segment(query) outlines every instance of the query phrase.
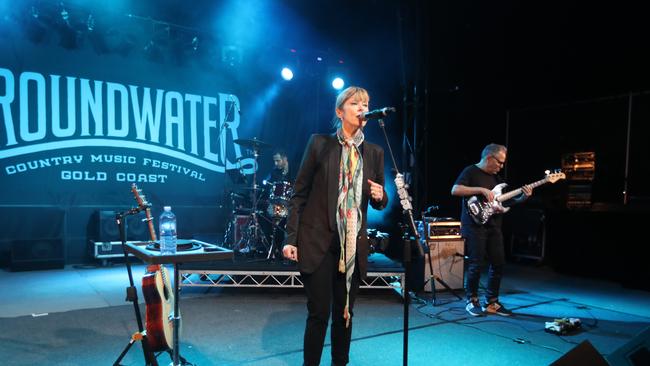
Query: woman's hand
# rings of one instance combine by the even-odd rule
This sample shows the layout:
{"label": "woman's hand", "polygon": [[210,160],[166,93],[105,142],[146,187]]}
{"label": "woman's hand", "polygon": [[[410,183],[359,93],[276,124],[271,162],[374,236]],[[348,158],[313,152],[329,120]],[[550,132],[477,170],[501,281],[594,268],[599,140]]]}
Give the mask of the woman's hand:
{"label": "woman's hand", "polygon": [[295,261],[298,261],[298,249],[296,246],[287,244],[283,248],[283,254],[285,258]]}
{"label": "woman's hand", "polygon": [[383,187],[379,184],[369,179],[367,180],[370,185],[370,191],[371,197],[373,200],[378,202],[383,200],[383,191],[384,193]]}

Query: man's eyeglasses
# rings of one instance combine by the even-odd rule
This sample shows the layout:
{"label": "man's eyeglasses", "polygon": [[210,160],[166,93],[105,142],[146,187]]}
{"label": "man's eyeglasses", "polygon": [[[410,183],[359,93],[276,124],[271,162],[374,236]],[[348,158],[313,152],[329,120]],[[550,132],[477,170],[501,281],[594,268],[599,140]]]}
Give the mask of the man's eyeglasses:
{"label": "man's eyeglasses", "polygon": [[502,167],[504,166],[506,161],[504,159],[503,161],[499,160],[496,156],[492,155],[490,156]]}

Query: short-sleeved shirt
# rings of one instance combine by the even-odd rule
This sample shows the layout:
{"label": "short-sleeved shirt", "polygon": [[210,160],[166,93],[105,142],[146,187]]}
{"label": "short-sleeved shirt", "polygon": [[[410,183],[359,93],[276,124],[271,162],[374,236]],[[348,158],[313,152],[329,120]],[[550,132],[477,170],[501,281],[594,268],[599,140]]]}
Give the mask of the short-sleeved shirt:
{"label": "short-sleeved shirt", "polygon": [[[482,187],[491,190],[498,184],[503,183],[503,179],[498,175],[487,173],[474,164],[472,164],[463,170],[455,181],[455,185],[461,185],[471,187]],[[477,225],[470,216],[467,210],[467,200],[471,198],[471,196],[467,196],[462,198],[462,204],[461,223],[463,227],[473,227]],[[489,226],[500,227],[502,222],[502,214],[495,214],[482,226]]]}

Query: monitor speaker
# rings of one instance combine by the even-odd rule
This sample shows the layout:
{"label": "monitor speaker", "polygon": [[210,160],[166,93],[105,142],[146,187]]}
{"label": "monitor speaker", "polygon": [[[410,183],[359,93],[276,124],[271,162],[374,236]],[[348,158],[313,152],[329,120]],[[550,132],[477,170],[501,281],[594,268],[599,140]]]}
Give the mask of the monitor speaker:
{"label": "monitor speaker", "polygon": [[[453,290],[463,288],[464,270],[464,242],[463,238],[452,239],[428,240],[429,254],[431,263],[430,267],[425,261],[424,271],[425,281],[429,280],[430,274],[430,269],[432,268],[435,275],[441,279]],[[433,280],[436,290],[444,290],[445,288],[437,281]],[[425,283],[424,290],[430,292],[431,290],[431,280]]]}
{"label": "monitor speaker", "polygon": [[11,243],[10,266],[10,271],[25,271],[34,270],[57,269],[63,269],[65,261],[63,240],[59,238],[55,239],[39,239],[15,240]]}
{"label": "monitor speaker", "polygon": [[611,366],[641,366],[650,365],[650,326],[643,331],[617,350],[610,354],[607,358]]}
{"label": "monitor speaker", "polygon": [[603,357],[593,346],[588,340],[585,340],[569,351],[554,362],[549,366],[574,366],[579,365],[602,366],[609,366],[608,362]]}

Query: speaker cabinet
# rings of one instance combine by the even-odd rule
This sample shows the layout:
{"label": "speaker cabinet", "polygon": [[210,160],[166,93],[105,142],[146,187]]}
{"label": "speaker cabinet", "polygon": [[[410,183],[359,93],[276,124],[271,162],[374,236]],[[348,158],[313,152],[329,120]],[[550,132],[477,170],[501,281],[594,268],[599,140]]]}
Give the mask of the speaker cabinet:
{"label": "speaker cabinet", "polygon": [[[119,228],[116,221],[116,211],[99,211],[99,224],[97,240],[99,242],[104,242],[119,241],[120,237]],[[150,240],[147,226],[148,224],[144,219],[144,214],[139,214],[137,215],[132,215],[127,217],[124,223],[125,226],[126,240],[131,241],[145,241]]]}
{"label": "speaker cabinet", "polygon": [[[116,221],[116,215],[115,211],[99,211],[99,227],[97,240],[101,242],[107,242],[116,241],[120,240],[119,228]],[[125,221],[126,229],[128,228],[128,223]]]}
{"label": "speaker cabinet", "polygon": [[[429,257],[431,266],[425,261],[424,271],[425,281],[429,280],[432,267],[434,275],[441,279],[453,290],[463,288],[464,270],[464,241],[462,238],[454,239],[427,240],[429,251],[428,257]],[[432,280],[435,284],[435,290],[445,290],[444,286],[433,278]],[[423,290],[431,292],[431,281],[427,281]]]}
{"label": "speaker cabinet", "polygon": [[30,239],[28,240],[15,240],[11,243],[10,270],[15,271],[43,270],[48,269],[63,269],[65,261],[63,239]]}
{"label": "speaker cabinet", "polygon": [[601,366],[609,366],[608,362],[603,357],[593,346],[588,340],[585,340],[569,351],[554,362],[549,366],[574,366],[578,365]]}
{"label": "speaker cabinet", "polygon": [[641,366],[650,365],[650,327],[648,327],[630,341],[609,355],[607,359],[611,366]]}
{"label": "speaker cabinet", "polygon": [[531,209],[513,208],[513,213],[508,217],[512,224],[511,245],[511,253],[513,257],[526,258],[541,261],[545,258],[545,254],[546,230],[544,210]]}

